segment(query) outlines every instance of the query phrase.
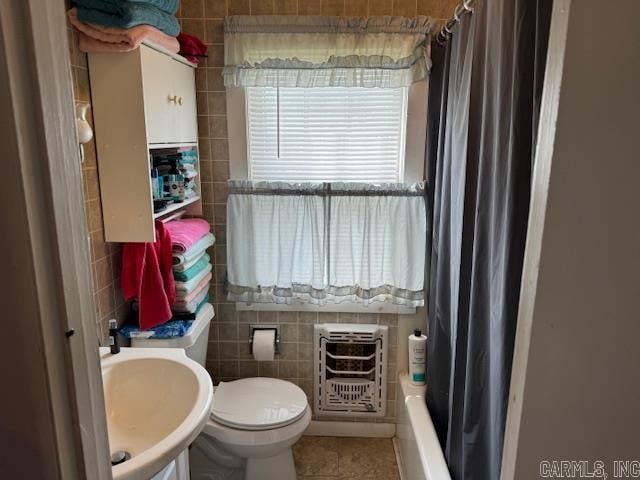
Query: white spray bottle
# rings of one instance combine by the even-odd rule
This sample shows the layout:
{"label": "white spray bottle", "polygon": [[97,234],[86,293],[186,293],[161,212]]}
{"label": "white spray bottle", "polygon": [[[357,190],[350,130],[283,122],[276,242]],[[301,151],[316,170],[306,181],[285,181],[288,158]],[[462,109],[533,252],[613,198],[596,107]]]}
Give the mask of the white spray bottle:
{"label": "white spray bottle", "polygon": [[426,366],[426,344],[427,338],[420,330],[416,329],[413,334],[408,337],[409,365],[409,378],[412,384],[417,385],[425,385],[426,381],[426,376],[425,372]]}

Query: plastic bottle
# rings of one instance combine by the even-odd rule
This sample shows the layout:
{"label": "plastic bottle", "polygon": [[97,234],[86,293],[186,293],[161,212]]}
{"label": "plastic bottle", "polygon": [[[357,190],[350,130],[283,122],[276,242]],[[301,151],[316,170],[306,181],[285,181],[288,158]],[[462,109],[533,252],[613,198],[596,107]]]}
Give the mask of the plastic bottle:
{"label": "plastic bottle", "polygon": [[120,347],[118,341],[118,330],[117,321],[114,319],[110,319],[108,324],[109,328],[109,339],[110,351],[112,354],[116,354],[120,352]]}
{"label": "plastic bottle", "polygon": [[161,189],[161,185],[159,182],[159,178],[158,171],[156,168],[152,168],[151,171],[151,181],[152,193],[153,199],[158,199],[162,197]]}
{"label": "plastic bottle", "polygon": [[426,368],[426,343],[427,339],[420,330],[416,329],[413,334],[408,337],[409,365],[409,377],[412,384],[417,385],[424,385],[426,382],[426,376],[425,372]]}

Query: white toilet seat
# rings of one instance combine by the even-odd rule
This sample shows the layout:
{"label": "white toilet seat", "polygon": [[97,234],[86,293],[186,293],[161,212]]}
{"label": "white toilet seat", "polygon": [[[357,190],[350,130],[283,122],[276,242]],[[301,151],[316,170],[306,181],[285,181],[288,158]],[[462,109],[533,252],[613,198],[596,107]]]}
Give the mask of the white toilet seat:
{"label": "white toilet seat", "polygon": [[211,413],[211,419],[215,422],[231,428],[247,431],[255,431],[277,429],[295,422],[303,416],[308,408],[308,403],[306,395],[299,387],[290,382],[278,379],[261,377],[254,377],[237,380],[230,382],[221,382],[214,392]]}
{"label": "white toilet seat", "polygon": [[312,415],[311,410],[308,406],[301,418],[290,424],[279,428],[267,430],[242,430],[234,428],[221,424],[210,418],[204,428],[202,434],[210,436],[216,439],[223,444],[229,446],[264,448],[270,449],[280,443],[288,443],[291,439],[295,439],[299,438],[309,425]]}

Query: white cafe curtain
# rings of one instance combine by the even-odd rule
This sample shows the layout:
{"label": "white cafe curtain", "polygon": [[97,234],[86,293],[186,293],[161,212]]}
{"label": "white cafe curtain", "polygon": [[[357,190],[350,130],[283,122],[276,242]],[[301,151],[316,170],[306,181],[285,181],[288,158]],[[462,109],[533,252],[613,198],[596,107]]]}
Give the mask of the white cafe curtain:
{"label": "white cafe curtain", "polygon": [[426,217],[423,185],[382,184],[374,185],[339,183],[311,184],[289,184],[277,182],[253,182],[230,180],[229,187],[227,225],[228,299],[235,302],[293,304],[298,303],[325,304],[347,301],[365,304],[381,301],[412,307],[424,305],[424,271],[426,236]]}

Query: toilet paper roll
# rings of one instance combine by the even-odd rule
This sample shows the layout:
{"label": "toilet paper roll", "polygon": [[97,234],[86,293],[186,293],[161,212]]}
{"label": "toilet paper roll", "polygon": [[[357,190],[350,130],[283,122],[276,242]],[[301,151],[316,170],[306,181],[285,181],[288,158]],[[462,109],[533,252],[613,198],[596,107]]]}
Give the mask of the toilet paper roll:
{"label": "toilet paper roll", "polygon": [[255,360],[262,361],[274,360],[275,346],[275,330],[255,330],[253,338],[253,355]]}

